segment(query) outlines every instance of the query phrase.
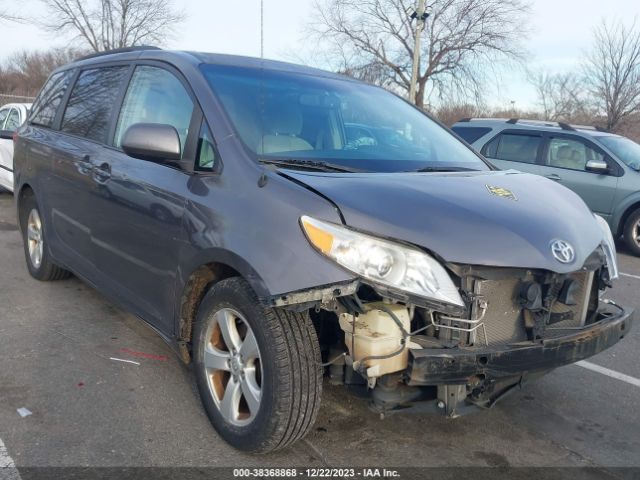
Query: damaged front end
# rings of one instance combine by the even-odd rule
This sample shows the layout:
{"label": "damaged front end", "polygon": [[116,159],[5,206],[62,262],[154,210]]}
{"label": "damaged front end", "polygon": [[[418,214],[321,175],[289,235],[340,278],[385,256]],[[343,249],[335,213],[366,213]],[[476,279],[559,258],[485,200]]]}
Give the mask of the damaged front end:
{"label": "damaged front end", "polygon": [[446,270],[460,293],[461,305],[425,299],[366,279],[275,298],[272,304],[286,308],[309,308],[318,332],[331,382],[366,386],[371,392],[373,409],[383,414],[410,408],[455,417],[477,408],[489,408],[513,389],[555,368],[590,357],[613,345],[627,334],[636,313],[602,299],[603,292],[611,285],[612,257],[604,243],[592,253],[577,271],[562,274],[544,270],[452,264],[445,264]]}
{"label": "damaged front end", "polygon": [[506,394],[523,383],[560,366],[570,364],[597,354],[613,345],[626,335],[634,319],[635,313],[601,297],[610,282],[610,275],[604,248],[598,248],[577,272],[560,274],[542,270],[479,267],[451,265],[458,278],[469,308],[463,317],[455,317],[429,312],[439,344],[424,344],[422,340],[415,340],[422,348],[410,349],[410,365],[405,383],[410,386],[438,386],[438,405],[448,417],[464,413],[464,406],[491,407]]}

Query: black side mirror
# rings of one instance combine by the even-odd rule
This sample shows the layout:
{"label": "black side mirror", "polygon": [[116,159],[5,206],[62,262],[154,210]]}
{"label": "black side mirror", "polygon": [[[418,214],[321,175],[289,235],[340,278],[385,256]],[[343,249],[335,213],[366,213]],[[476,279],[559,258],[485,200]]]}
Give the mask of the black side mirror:
{"label": "black side mirror", "polygon": [[11,140],[13,140],[14,131],[8,130],[0,130],[0,139]]}
{"label": "black side mirror", "polygon": [[609,167],[607,163],[603,161],[590,160],[586,163],[585,170],[590,172],[604,174],[609,172]]}
{"label": "black side mirror", "polygon": [[179,135],[176,129],[172,125],[158,124],[139,123],[131,126],[125,133],[122,142],[122,148],[124,152],[133,157],[155,162],[160,163],[172,163],[180,161],[181,157],[181,144]]}

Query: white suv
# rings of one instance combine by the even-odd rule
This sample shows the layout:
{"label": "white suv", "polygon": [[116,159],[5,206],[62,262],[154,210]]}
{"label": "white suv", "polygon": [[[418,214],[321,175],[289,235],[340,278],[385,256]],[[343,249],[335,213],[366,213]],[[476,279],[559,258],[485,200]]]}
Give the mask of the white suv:
{"label": "white suv", "polygon": [[17,103],[4,105],[0,110],[0,189],[4,188],[13,191],[13,142],[11,136],[13,132],[26,121],[27,116],[32,104]]}

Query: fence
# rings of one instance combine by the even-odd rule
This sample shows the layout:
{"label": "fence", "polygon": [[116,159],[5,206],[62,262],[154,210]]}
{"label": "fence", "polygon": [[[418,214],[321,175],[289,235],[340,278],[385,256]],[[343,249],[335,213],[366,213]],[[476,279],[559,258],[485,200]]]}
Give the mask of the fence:
{"label": "fence", "polygon": [[6,104],[11,103],[32,103],[35,99],[35,97],[21,96],[20,95],[4,94],[0,93],[0,107]]}

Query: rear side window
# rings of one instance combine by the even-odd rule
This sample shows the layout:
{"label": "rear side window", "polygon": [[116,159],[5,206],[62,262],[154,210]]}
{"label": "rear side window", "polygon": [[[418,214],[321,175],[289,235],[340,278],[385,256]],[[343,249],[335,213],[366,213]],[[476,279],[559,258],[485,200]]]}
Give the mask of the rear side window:
{"label": "rear side window", "polygon": [[497,136],[483,148],[483,154],[489,158],[501,160],[513,161],[523,163],[535,164],[537,160],[540,147],[542,143],[542,137],[538,136],[521,134],[510,134],[506,133]]}
{"label": "rear side window", "polygon": [[72,75],[72,71],[65,71],[52,75],[41,91],[36,102],[32,108],[31,114],[30,123],[46,127],[51,127],[55,118],[56,114]]}
{"label": "rear side window", "polygon": [[102,143],[106,143],[112,111],[129,66],[118,66],[86,70],[80,74],[69,98],[64,115],[61,127],[62,131],[84,137]]}
{"label": "rear side window", "polygon": [[471,144],[479,139],[491,131],[491,128],[481,127],[461,127],[455,126],[451,129],[468,143]]}
{"label": "rear side window", "polygon": [[183,152],[194,107],[193,103],[183,84],[171,73],[161,68],[148,66],[141,66],[136,68],[128,89],[122,108],[116,131],[116,146],[120,147],[124,134],[130,126],[139,123],[164,124],[173,126],[178,132],[181,142],[181,147]]}

